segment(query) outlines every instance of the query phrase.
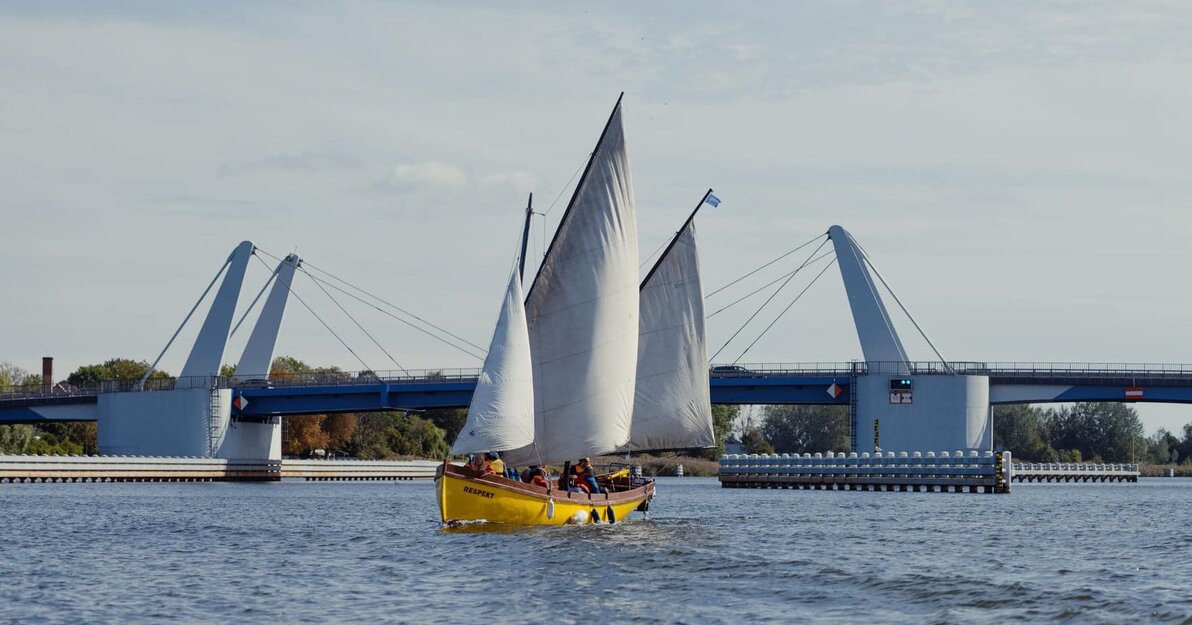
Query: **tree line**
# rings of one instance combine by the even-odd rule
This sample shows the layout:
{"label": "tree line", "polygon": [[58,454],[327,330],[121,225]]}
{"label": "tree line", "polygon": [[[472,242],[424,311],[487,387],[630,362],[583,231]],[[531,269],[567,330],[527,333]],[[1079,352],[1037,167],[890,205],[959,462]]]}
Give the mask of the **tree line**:
{"label": "tree line", "polygon": [[[1192,423],[1184,425],[1181,438],[1163,428],[1147,437],[1136,409],[1122,403],[1086,403],[1053,408],[1019,405],[995,406],[993,416],[994,448],[1012,451],[1015,459],[1031,462],[1084,462],[1173,464],[1192,465]],[[849,414],[846,406],[828,406],[781,405],[764,407],[760,418],[749,418],[735,424],[747,453],[788,453],[847,452],[850,448]]]}
{"label": "tree line", "polygon": [[[289,457],[309,457],[326,454],[367,459],[429,458],[440,459],[449,456],[451,443],[466,423],[467,409],[437,409],[421,411],[389,411],[385,412],[295,415],[282,420],[282,453]],[[0,426],[0,453],[53,454],[98,454],[95,422]],[[64,382],[76,387],[89,387],[108,380],[135,381],[141,379],[150,366],[146,361],[116,357],[102,363],[80,366]],[[336,367],[316,367],[290,356],[279,356],[271,364],[270,378],[276,380],[316,374],[323,377],[341,375],[346,379],[352,375]],[[713,461],[723,452],[725,439],[732,430],[738,415],[737,406],[713,406],[714,427],[719,447],[698,452]],[[0,387],[41,388],[41,376],[0,361]],[[235,365],[223,365],[221,375],[231,377]],[[150,378],[170,378],[168,372],[155,370]]]}

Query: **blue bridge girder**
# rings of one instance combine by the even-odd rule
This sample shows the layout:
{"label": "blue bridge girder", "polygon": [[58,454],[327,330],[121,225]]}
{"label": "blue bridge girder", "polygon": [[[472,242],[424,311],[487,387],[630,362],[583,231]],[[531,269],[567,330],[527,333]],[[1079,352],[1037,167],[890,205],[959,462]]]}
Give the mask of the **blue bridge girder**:
{"label": "blue bridge girder", "polygon": [[[235,386],[222,378],[215,386],[232,389],[233,397],[248,401],[232,415],[247,419],[290,415],[467,407],[476,383],[476,370],[458,370],[446,376],[437,370],[433,373],[390,375],[388,371],[375,374],[315,374],[268,382],[254,381]],[[992,404],[1067,402],[1099,402],[1192,403],[1192,365],[1128,365],[1065,363],[949,363],[957,374],[989,375]],[[883,368],[883,363],[851,362],[777,365],[738,365],[713,367],[710,379],[711,401],[715,404],[783,404],[848,405],[852,378],[859,375],[898,375]],[[96,420],[95,406],[101,388],[0,393],[0,424]],[[947,375],[940,363],[911,363],[911,375]],[[157,384],[144,392],[181,386],[181,380],[153,380]],[[104,392],[129,391],[128,385],[105,384]]]}

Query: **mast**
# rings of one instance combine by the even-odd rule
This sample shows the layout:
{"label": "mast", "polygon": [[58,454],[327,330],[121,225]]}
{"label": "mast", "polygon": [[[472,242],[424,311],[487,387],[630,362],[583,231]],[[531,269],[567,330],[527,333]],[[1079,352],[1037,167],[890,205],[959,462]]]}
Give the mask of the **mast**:
{"label": "mast", "polygon": [[[624,92],[621,92],[606,122],[594,149],[591,153],[582,175],[576,185],[567,207],[544,255],[544,259],[548,258],[555,245],[563,226],[571,213],[579,193],[588,178],[597,153],[602,145],[613,120],[621,104]],[[526,301],[528,302],[530,297],[533,292],[544,269],[545,263],[541,263],[530,288],[526,290]]]}
{"label": "mast", "polygon": [[529,195],[526,211],[522,238],[519,259],[519,269],[518,276],[519,280],[524,280],[524,270],[529,232],[533,213],[532,208],[532,201],[533,195],[531,191]]}
{"label": "mast", "polygon": [[693,220],[698,212],[706,202],[709,196],[713,194],[713,189],[709,188],[695,208],[683,224],[678,230],[665,249],[660,255],[643,280],[639,288],[644,288],[668,254],[680,238],[683,232]]}

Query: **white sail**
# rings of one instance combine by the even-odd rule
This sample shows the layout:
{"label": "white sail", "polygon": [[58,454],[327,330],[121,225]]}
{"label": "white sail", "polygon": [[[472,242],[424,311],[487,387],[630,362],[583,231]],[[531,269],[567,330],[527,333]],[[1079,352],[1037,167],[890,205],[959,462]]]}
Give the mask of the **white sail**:
{"label": "white sail", "polygon": [[630,442],[624,450],[661,450],[711,447],[716,445],[711,412],[704,307],[695,234],[694,221],[690,221],[649,276],[640,291],[640,326],[636,390]]}
{"label": "white sail", "polygon": [[534,370],[535,408],[535,445],[506,455],[506,461],[515,464],[564,461],[615,451],[629,440],[636,374],[638,330],[638,240],[631,178],[619,103],[609,120],[601,140],[563,218],[529,294],[526,305]]}
{"label": "white sail", "polygon": [[451,454],[460,454],[515,449],[531,444],[534,439],[534,408],[532,370],[529,339],[520,278],[516,269],[511,277],[491,343],[470,405],[467,420],[452,447]]}

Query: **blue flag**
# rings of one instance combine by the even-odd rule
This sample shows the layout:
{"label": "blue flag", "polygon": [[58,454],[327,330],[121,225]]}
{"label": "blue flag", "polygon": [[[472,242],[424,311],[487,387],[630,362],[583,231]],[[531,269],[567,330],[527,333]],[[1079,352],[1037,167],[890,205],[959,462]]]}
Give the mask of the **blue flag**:
{"label": "blue flag", "polygon": [[718,207],[720,203],[720,199],[713,194],[709,193],[706,199],[705,202],[713,207]]}

